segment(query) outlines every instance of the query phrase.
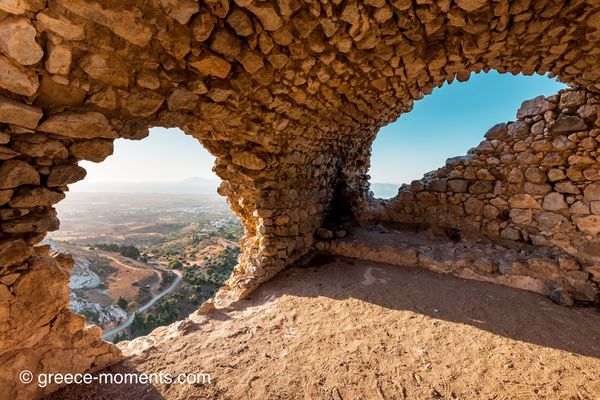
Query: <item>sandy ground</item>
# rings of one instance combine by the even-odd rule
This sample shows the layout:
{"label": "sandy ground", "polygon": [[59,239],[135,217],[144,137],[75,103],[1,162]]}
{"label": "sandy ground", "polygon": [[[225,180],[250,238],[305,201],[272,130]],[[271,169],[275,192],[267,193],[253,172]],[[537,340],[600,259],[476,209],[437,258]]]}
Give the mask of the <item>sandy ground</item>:
{"label": "sandy ground", "polygon": [[322,257],[305,268],[290,269],[264,285],[248,299],[225,311],[213,311],[207,315],[193,315],[185,321],[159,329],[148,337],[131,342],[126,349],[139,351],[138,355],[104,372],[187,373],[209,372],[213,382],[203,385],[109,385],[71,386],[51,396],[51,400],[90,399],[134,399],[138,400],[173,399],[376,399],[600,399],[600,311],[592,308],[566,308],[554,304],[542,296],[501,286],[444,276],[427,271],[352,260],[335,259]]}

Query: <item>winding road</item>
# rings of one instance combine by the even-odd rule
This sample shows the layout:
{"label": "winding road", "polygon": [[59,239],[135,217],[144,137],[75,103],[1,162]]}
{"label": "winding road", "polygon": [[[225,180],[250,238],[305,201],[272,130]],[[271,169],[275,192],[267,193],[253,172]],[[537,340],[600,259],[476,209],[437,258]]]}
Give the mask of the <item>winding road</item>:
{"label": "winding road", "polygon": [[[128,327],[132,324],[136,313],[141,313],[145,311],[155,304],[160,299],[174,290],[180,282],[182,278],[182,272],[177,270],[168,270],[176,274],[175,280],[166,288],[162,291],[158,293],[147,303],[132,312],[126,321],[120,325],[109,331],[107,331],[102,334],[102,339],[107,340],[119,333]],[[135,267],[127,266],[114,257],[103,254],[112,260],[127,268],[137,268]],[[161,271],[167,271],[164,269],[160,268]]]}

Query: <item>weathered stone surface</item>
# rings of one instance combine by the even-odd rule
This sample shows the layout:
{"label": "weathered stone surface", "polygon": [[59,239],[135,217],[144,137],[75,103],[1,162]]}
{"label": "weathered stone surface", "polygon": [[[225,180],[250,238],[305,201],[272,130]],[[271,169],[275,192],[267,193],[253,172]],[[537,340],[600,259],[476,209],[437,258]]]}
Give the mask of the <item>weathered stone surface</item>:
{"label": "weathered stone surface", "polygon": [[479,9],[488,4],[488,0],[456,0],[456,4],[462,9],[468,12],[471,12]]}
{"label": "weathered stone surface", "polygon": [[152,30],[149,25],[143,21],[142,14],[138,9],[134,8],[128,10],[122,9],[118,11],[104,8],[101,4],[92,1],[76,0],[57,0],[57,3],[75,14],[93,21],[108,28],[117,35],[138,46],[143,47],[148,45],[152,37]]}
{"label": "weathered stone surface", "polygon": [[24,13],[27,11],[28,7],[26,0],[0,0],[0,10],[4,11],[8,13],[19,15]]}
{"label": "weathered stone surface", "polygon": [[74,41],[83,40],[85,36],[83,27],[73,23],[64,17],[60,16],[54,17],[44,12],[41,12],[36,15],[38,29],[51,32],[61,36],[68,41]]}
{"label": "weathered stone surface", "polygon": [[553,192],[545,196],[543,203],[543,208],[551,211],[555,211],[568,208],[568,206],[562,194]]}
{"label": "weathered stone surface", "polygon": [[24,161],[18,160],[9,160],[4,162],[0,166],[0,189],[6,189],[15,188],[22,185],[40,185],[40,177],[36,169]]}
{"label": "weathered stone surface", "polygon": [[218,56],[211,54],[207,54],[196,61],[191,61],[190,65],[204,75],[210,76],[214,76],[220,78],[226,78],[229,73],[231,69],[231,64],[224,59]]}
{"label": "weathered stone surface", "polygon": [[573,132],[586,130],[587,126],[584,120],[578,117],[574,116],[563,116],[556,121],[549,129],[551,133],[557,134]]}
{"label": "weathered stone surface", "polygon": [[0,50],[6,55],[23,65],[29,65],[36,64],[43,56],[43,50],[36,41],[36,30],[28,19],[20,17],[10,17],[0,21]]}
{"label": "weathered stone surface", "polygon": [[189,90],[184,88],[179,88],[175,90],[168,100],[168,107],[173,110],[186,109],[192,110],[196,108],[198,99],[198,96]]}
{"label": "weathered stone surface", "polygon": [[48,48],[48,55],[45,64],[46,68],[50,73],[55,74],[60,74],[65,75],[69,73],[71,67],[72,57],[72,53],[70,47],[63,45],[50,45]]}
{"label": "weathered stone surface", "polygon": [[261,170],[265,168],[267,163],[263,160],[253,153],[245,151],[244,152],[240,152],[232,154],[232,162],[235,164],[251,170]]}
{"label": "weathered stone surface", "polygon": [[577,227],[580,231],[592,235],[598,235],[600,232],[600,216],[596,215],[589,215],[591,216],[579,217],[575,217],[574,220]]}
{"label": "weathered stone surface", "polygon": [[193,0],[160,0],[160,4],[164,9],[166,13],[177,21],[181,24],[187,24],[187,23],[193,15],[199,11],[199,5],[197,1]]}
{"label": "weathered stone surface", "polygon": [[541,207],[539,203],[529,194],[518,194],[511,197],[508,201],[509,205],[513,208],[528,209],[540,209]]}
{"label": "weathered stone surface", "polygon": [[48,187],[55,187],[67,185],[84,179],[87,173],[84,168],[77,165],[60,165],[52,167],[46,183]]}
{"label": "weathered stone surface", "polygon": [[87,112],[85,113],[70,113],[54,114],[42,122],[38,128],[39,131],[57,134],[62,136],[85,139],[100,138],[114,139],[118,137],[107,119],[103,114],[95,112]]}
{"label": "weathered stone surface", "polygon": [[31,208],[40,206],[44,206],[48,207],[59,202],[66,197],[64,193],[55,192],[43,187],[37,187],[32,189],[28,188],[20,189],[15,193],[9,203],[10,206],[14,208]]}
{"label": "weathered stone surface", "polygon": [[39,82],[36,75],[20,66],[16,65],[4,56],[0,55],[0,87],[14,93],[26,96],[31,96],[36,93],[39,86]]}
{"label": "weathered stone surface", "polygon": [[537,115],[542,114],[555,108],[555,105],[550,102],[543,96],[539,96],[535,98],[524,102],[523,102],[517,114],[517,118],[522,119],[526,117],[531,117]]}
{"label": "weathered stone surface", "polygon": [[43,114],[41,108],[33,107],[7,99],[0,98],[0,122],[2,122],[16,125],[31,129],[35,129]]}
{"label": "weathered stone surface", "polygon": [[109,156],[113,154],[114,147],[112,140],[95,139],[77,142],[70,146],[69,150],[73,157],[82,160],[92,161],[97,163],[105,160]]}
{"label": "weathered stone surface", "polygon": [[119,87],[127,87],[129,83],[129,76],[125,66],[113,55],[106,53],[100,53],[96,54],[90,54],[79,60],[79,66],[89,75],[93,78],[106,83]]}
{"label": "weathered stone surface", "polygon": [[596,182],[591,184],[584,189],[584,199],[587,201],[595,201],[600,200],[600,182]]}
{"label": "weathered stone surface", "polygon": [[7,268],[13,266],[18,266],[24,262],[28,258],[33,254],[33,249],[24,241],[20,239],[15,240],[0,241],[0,268]]}

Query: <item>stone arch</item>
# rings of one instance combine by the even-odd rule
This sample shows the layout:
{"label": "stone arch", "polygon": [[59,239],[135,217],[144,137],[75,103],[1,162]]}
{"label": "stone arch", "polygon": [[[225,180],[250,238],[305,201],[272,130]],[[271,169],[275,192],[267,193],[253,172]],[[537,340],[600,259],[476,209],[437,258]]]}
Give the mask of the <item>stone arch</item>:
{"label": "stone arch", "polygon": [[562,81],[597,93],[600,32],[600,9],[594,1],[506,0],[445,0],[441,1],[381,0],[330,2],[215,0],[92,1],[88,0],[0,0],[0,157],[0,210],[4,217],[0,225],[0,314],[3,319],[0,347],[0,386],[13,397],[41,396],[44,390],[16,385],[18,372],[28,366],[34,373],[63,369],[78,372],[105,366],[119,359],[119,351],[66,309],[67,255],[48,255],[48,249],[37,245],[47,232],[59,227],[52,205],[62,198],[66,185],[83,177],[76,160],[100,158],[116,137],[143,139],[149,126],[178,127],[198,139],[217,159],[214,170],[224,180],[220,190],[247,229],[240,263],[215,300],[217,307],[238,299],[312,249],[314,234],[331,211],[333,196],[356,213],[369,207],[367,172],[370,146],[379,128],[411,109],[412,103],[446,81],[467,79],[470,73],[488,69],[525,74],[552,72]]}

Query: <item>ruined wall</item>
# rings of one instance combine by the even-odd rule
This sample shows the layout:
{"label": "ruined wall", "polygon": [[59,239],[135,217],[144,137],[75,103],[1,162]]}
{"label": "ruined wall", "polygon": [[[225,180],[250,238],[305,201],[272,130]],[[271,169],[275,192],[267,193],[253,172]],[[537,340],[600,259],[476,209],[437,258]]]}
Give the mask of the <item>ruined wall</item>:
{"label": "ruined wall", "polygon": [[458,231],[463,238],[477,239],[483,237],[514,247],[525,245],[540,246],[539,252],[553,253],[556,262],[547,262],[542,269],[537,265],[514,265],[503,273],[545,279],[548,287],[561,287],[573,294],[577,301],[598,302],[598,283],[600,279],[600,154],[600,97],[584,90],[565,90],[551,97],[540,97],[524,102],[518,112],[516,121],[495,125],[485,135],[485,140],[469,151],[468,155],[449,159],[444,167],[426,174],[424,178],[402,186],[395,198],[388,200],[369,199],[359,213],[362,223],[381,222],[441,227]]}
{"label": "ruined wall", "polygon": [[[84,328],[80,319],[66,311],[66,277],[69,265],[64,256],[49,255],[39,244],[46,232],[59,228],[53,205],[63,198],[68,185],[83,178],[85,174],[76,164],[80,160],[102,161],[111,151],[116,138],[144,139],[150,126],[178,127],[193,136],[217,158],[215,172],[224,180],[220,190],[246,227],[242,259],[215,302],[220,307],[247,294],[259,284],[311,249],[314,233],[332,213],[359,209],[366,200],[369,148],[379,128],[411,109],[412,103],[447,81],[468,79],[470,73],[495,69],[501,72],[552,73],[561,80],[593,92],[600,90],[600,5],[592,1],[509,0],[391,0],[345,1],[173,0],[0,0],[0,312],[3,330],[0,345],[0,391],[13,398],[39,397],[44,391],[14,383],[22,365],[28,365],[32,372],[79,372],[106,365],[119,357],[111,346],[101,343],[97,330]],[[46,296],[35,297],[22,287],[55,288]],[[61,349],[61,365],[47,364],[44,357]],[[58,337],[70,331],[64,342]]]}

